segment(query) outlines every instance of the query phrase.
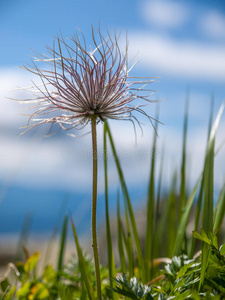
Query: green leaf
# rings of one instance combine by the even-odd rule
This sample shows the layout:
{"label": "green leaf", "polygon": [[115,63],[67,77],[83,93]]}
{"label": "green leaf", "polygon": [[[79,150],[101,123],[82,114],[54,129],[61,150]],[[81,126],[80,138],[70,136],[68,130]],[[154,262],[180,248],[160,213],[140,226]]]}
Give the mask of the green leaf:
{"label": "green leaf", "polygon": [[218,113],[215,121],[210,133],[210,135],[207,147],[205,160],[204,171],[204,196],[203,207],[202,226],[206,233],[209,233],[209,231],[213,232],[213,182],[214,154],[215,140],[216,134],[221,117],[225,106],[225,101],[224,101],[221,106]]}
{"label": "green leaf", "polygon": [[[201,210],[202,206],[203,194],[203,189],[204,185],[203,180],[202,180],[198,198],[196,207],[195,220],[195,225],[194,230],[197,231],[199,227],[200,217],[202,212]],[[211,103],[209,113],[208,133],[208,136],[207,140],[209,141],[211,129],[212,129],[213,114],[214,108],[214,94],[212,94],[211,101]],[[190,253],[189,257],[193,257],[194,255],[196,243],[196,239],[194,238],[192,238]]]}
{"label": "green leaf", "polygon": [[[156,154],[155,156],[156,151],[157,131],[158,123],[156,120],[155,126],[155,130],[153,138],[153,144],[151,154],[151,165],[149,181],[148,188],[147,214],[146,230],[145,239],[145,260],[146,266],[145,264],[146,270],[146,280],[148,281],[150,280],[150,276],[152,273],[153,268],[149,269],[152,265],[153,255],[153,248],[154,233],[156,229],[154,226],[156,221],[155,222],[156,217],[155,212],[155,193],[154,195],[155,188],[154,184],[155,180],[155,160]],[[157,111],[155,119],[157,120],[158,118],[158,111]]]}
{"label": "green leaf", "polygon": [[139,267],[141,274],[142,279],[145,283],[145,267],[142,252],[140,241],[135,220],[133,209],[131,204],[129,195],[122,170],[118,157],[109,127],[106,120],[105,124],[105,128],[106,128],[110,143],[111,147],[114,157],[117,169],[119,176],[122,189],[125,196],[125,198],[127,205],[132,228],[136,247],[139,266]]}
{"label": "green leaf", "polygon": [[185,192],[186,186],[185,187],[186,181],[186,145],[187,135],[188,121],[188,117],[189,99],[189,90],[187,90],[186,99],[185,112],[183,130],[183,136],[182,155],[181,174],[180,196],[179,207],[179,221],[181,220],[186,202],[185,196]]}
{"label": "green leaf", "polygon": [[35,268],[39,259],[40,255],[39,252],[37,252],[35,253],[26,260],[24,267],[24,269],[27,274]]}
{"label": "green leaf", "polygon": [[63,258],[65,250],[66,241],[67,233],[68,221],[68,217],[67,215],[64,219],[62,231],[61,236],[60,248],[58,260],[58,272],[61,271],[63,263]]}
{"label": "green leaf", "polygon": [[37,283],[33,286],[32,286],[30,295],[29,296],[29,300],[34,300],[32,299],[40,300],[44,300],[45,298],[45,300],[49,299],[49,294],[48,290],[44,285],[43,283],[39,282]]}
{"label": "green leaf", "polygon": [[177,233],[177,237],[176,239],[175,246],[174,255],[179,255],[181,251],[182,246],[184,239],[186,229],[188,222],[188,220],[195,197],[200,181],[201,183],[202,177],[202,175],[197,182],[192,192],[187,201],[187,205],[184,212],[182,217],[180,221]]}
{"label": "green leaf", "polygon": [[8,289],[6,294],[6,290],[2,298],[0,299],[3,300],[14,300],[14,297],[13,297],[15,293],[16,289],[16,286],[13,286],[8,292]]}
{"label": "green leaf", "polygon": [[[110,283],[110,287],[113,288],[113,282],[112,277],[113,279],[116,275],[115,265],[114,258],[112,242],[110,224],[109,210],[108,199],[108,183],[107,164],[107,142],[106,137],[107,133],[106,129],[106,125],[104,123],[104,133],[103,138],[104,144],[103,142],[104,152],[104,167],[105,187],[105,203],[106,223],[106,231],[107,243],[108,261],[109,277]],[[118,299],[117,295],[112,294],[112,299]]]}
{"label": "green leaf", "polygon": [[215,231],[218,235],[219,230],[220,232],[220,228],[221,228],[225,213],[225,183],[220,191],[220,193],[217,202],[215,210],[214,218],[213,231],[214,233]]}
{"label": "green leaf", "polygon": [[10,284],[7,278],[4,278],[0,283],[1,290],[4,292],[8,290],[10,288]]}
{"label": "green leaf", "polygon": [[118,239],[118,248],[120,261],[122,274],[126,272],[126,263],[124,251],[123,244],[123,235],[122,237],[123,227],[122,222],[120,216],[120,207],[119,200],[119,196],[118,194],[117,203],[117,221]]}
{"label": "green leaf", "polygon": [[[172,257],[174,251],[174,247],[176,238],[177,231],[176,216],[177,218],[176,211],[176,195],[177,179],[177,175],[175,172],[174,175],[172,179],[172,184],[171,189],[168,200],[168,209],[169,207],[167,214],[167,229],[166,227],[167,234],[166,238],[167,240],[166,249],[167,251],[166,256],[168,257]],[[165,243],[162,243],[162,247],[163,245]]]}
{"label": "green leaf", "polygon": [[187,264],[182,267],[179,271],[177,275],[177,278],[183,277],[187,271],[189,268],[190,270],[190,267],[196,262],[193,261],[189,264]]}
{"label": "green leaf", "polygon": [[[207,236],[203,235],[202,235],[196,231],[193,232],[193,237],[202,241],[208,244],[209,245],[211,244],[210,240]],[[205,232],[203,231],[205,230],[201,229],[201,233]]]}
{"label": "green leaf", "polygon": [[154,245],[153,250],[153,258],[159,257],[160,255],[160,244],[163,237],[160,233],[160,228],[161,228],[159,219],[160,211],[160,206],[161,190],[163,173],[164,159],[165,146],[164,148],[163,146],[162,154],[160,160],[160,168],[158,182],[157,195],[156,200],[155,219],[154,229],[153,244]]}
{"label": "green leaf", "polygon": [[86,267],[84,259],[81,248],[79,242],[76,230],[72,218],[71,220],[72,228],[75,242],[77,250],[79,262],[81,274],[82,280],[86,288],[89,298],[89,299],[94,300],[94,293],[92,288],[90,284],[89,278]]}
{"label": "green leaf", "polygon": [[225,254],[225,244],[221,245],[219,249],[220,253],[220,254],[224,256]]}
{"label": "green leaf", "polygon": [[[213,185],[214,177],[213,173],[214,169],[214,156],[215,140],[216,134],[219,124],[225,105],[225,99],[220,108],[210,133],[209,140],[207,146],[205,161],[204,167],[203,180],[203,184],[204,196],[203,200],[202,223],[202,227],[207,234],[213,231]],[[199,287],[203,284],[205,276],[205,272],[208,266],[209,248],[203,243],[202,250],[202,262],[201,279]]]}
{"label": "green leaf", "polygon": [[[129,219],[128,212],[127,203],[125,200],[124,203],[125,214],[126,226],[126,237],[123,235],[126,246],[128,261],[129,277],[133,277],[134,275],[134,254],[132,238],[131,233]],[[124,197],[126,197],[125,195]]]}
{"label": "green leaf", "polygon": [[[195,224],[194,231],[197,231],[199,227],[200,218],[201,214],[201,210],[203,194],[203,179],[201,182],[200,189],[197,201],[195,216]],[[196,243],[196,240],[193,236],[191,243],[191,247],[189,255],[189,257],[193,258],[192,257],[194,256]]]}
{"label": "green leaf", "polygon": [[18,298],[23,297],[25,297],[29,295],[31,286],[31,282],[27,282],[23,285],[22,286],[19,290],[18,290],[16,294]]}
{"label": "green leaf", "polygon": [[20,281],[22,281],[24,277],[26,274],[25,275],[24,265],[26,265],[22,262],[19,262],[15,263],[15,265],[19,273],[19,277],[18,275]]}
{"label": "green leaf", "polygon": [[146,286],[148,285],[144,285],[141,283],[139,283],[138,279],[135,277],[131,278],[129,282],[127,278],[127,277],[124,273],[122,276],[118,276],[114,279],[117,284],[116,289],[114,289],[114,291],[131,299],[137,300],[142,299],[146,299],[153,300],[153,298],[150,293],[151,291],[151,287]]}
{"label": "green leaf", "polygon": [[210,234],[211,242],[211,243],[218,251],[218,240],[216,234]]}
{"label": "green leaf", "polygon": [[[200,231],[203,238],[206,242],[206,243],[210,244],[211,242],[208,236],[203,228],[201,228]],[[210,233],[211,232],[207,233],[210,234]]]}
{"label": "green leaf", "polygon": [[49,265],[45,267],[43,275],[43,281],[44,279],[47,283],[51,284],[54,283],[57,277],[57,273],[56,273],[51,265]]}

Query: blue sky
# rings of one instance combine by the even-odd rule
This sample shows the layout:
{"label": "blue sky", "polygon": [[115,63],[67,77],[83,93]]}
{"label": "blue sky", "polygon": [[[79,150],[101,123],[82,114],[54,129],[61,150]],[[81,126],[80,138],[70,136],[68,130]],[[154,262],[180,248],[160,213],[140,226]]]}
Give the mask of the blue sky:
{"label": "blue sky", "polygon": [[[1,130],[0,173],[3,195],[12,184],[45,188],[60,188],[71,191],[84,189],[91,182],[90,161],[90,136],[76,139],[61,134],[48,139],[43,138],[46,128],[34,134],[27,134],[18,139],[19,127],[26,124],[26,117],[20,115],[20,105],[5,98],[12,95],[16,98],[24,97],[21,92],[8,92],[19,87],[29,86],[35,77],[18,67],[30,62],[32,53],[31,48],[39,53],[46,53],[45,45],[52,45],[53,37],[61,31],[64,36],[69,37],[79,28],[85,36],[88,44],[91,44],[91,25],[97,28],[100,22],[102,31],[105,32],[107,27],[112,33],[115,29],[128,34],[130,57],[135,56],[139,63],[135,66],[134,73],[139,76],[161,77],[151,88],[158,90],[151,99],[168,99],[160,103],[160,119],[165,125],[159,125],[158,157],[160,161],[161,150],[166,144],[165,182],[170,182],[171,172],[179,166],[182,135],[182,124],[184,109],[184,101],[187,88],[189,86],[191,96],[190,111],[190,125],[188,137],[188,156],[191,161],[189,175],[194,180],[200,174],[205,146],[211,94],[215,93],[215,111],[217,111],[225,96],[225,2],[200,0],[196,1],[138,0],[60,0],[1,0],[0,5],[0,126]],[[148,152],[151,145],[153,131],[150,124],[145,124],[143,138],[138,131],[138,145],[134,147],[134,136],[132,126],[112,121],[112,128],[119,151],[123,158],[122,162],[128,183],[140,189],[146,186],[148,177],[150,158]],[[220,187],[224,178],[224,148],[219,154],[216,161],[216,184]],[[118,187],[118,179],[112,162],[109,179],[113,189]],[[223,116],[218,137],[218,146],[224,138],[225,119]],[[151,104],[145,110],[154,117],[156,105]],[[99,193],[102,193],[104,184],[100,167]],[[102,127],[99,125],[99,148],[102,148]],[[137,155],[142,152],[143,156]]]}

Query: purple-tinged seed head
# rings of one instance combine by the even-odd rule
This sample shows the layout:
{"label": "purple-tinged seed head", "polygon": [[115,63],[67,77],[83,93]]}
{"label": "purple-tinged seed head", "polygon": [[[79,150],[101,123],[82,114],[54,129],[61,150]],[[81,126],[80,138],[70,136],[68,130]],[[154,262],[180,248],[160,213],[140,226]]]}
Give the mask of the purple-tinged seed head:
{"label": "purple-tinged seed head", "polygon": [[[66,38],[59,36],[54,39],[53,48],[47,46],[48,56],[44,55],[40,55],[34,58],[32,66],[23,67],[41,78],[42,86],[35,85],[35,97],[31,99],[22,100],[21,103],[33,103],[34,112],[30,114],[26,132],[40,124],[49,123],[52,125],[56,123],[64,130],[68,130],[73,128],[80,129],[84,127],[92,118],[103,121],[107,119],[123,119],[140,122],[133,113],[137,112],[145,116],[151,120],[152,118],[146,114],[141,105],[133,105],[134,100],[140,99],[144,102],[153,102],[148,99],[153,92],[146,87],[154,80],[151,78],[137,78],[129,76],[130,71],[128,68],[128,45],[126,42],[125,54],[122,54],[118,42],[118,36],[109,34],[105,39],[100,32],[95,33],[92,27],[92,41],[96,50],[88,52],[84,36],[82,34],[82,41],[76,33],[70,38]],[[49,67],[43,70],[36,65],[44,63]],[[148,95],[144,95],[147,91]],[[31,121],[35,123],[30,124]],[[97,43],[96,34],[98,39]]]}

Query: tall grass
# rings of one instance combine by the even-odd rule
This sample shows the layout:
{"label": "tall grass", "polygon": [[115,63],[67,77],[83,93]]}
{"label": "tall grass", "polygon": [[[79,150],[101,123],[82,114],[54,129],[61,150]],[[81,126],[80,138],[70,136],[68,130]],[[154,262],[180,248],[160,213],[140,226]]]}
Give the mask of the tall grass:
{"label": "tall grass", "polygon": [[[123,198],[125,217],[121,218],[120,205],[118,200],[117,216],[118,234],[118,248],[120,265],[116,266],[118,272],[126,273],[128,279],[135,275],[141,282],[145,284],[154,280],[160,274],[159,269],[153,266],[158,266],[158,263],[163,261],[163,257],[171,258],[175,256],[186,254],[191,260],[199,248],[199,245],[196,246],[196,236],[190,236],[187,231],[187,227],[190,221],[190,214],[192,218],[192,230],[199,230],[200,223],[203,230],[207,235],[215,233],[219,237],[224,216],[225,210],[225,185],[222,186],[215,207],[213,190],[214,182],[214,173],[213,173],[215,154],[215,140],[218,127],[224,108],[225,103],[222,104],[213,124],[212,123],[212,112],[209,117],[209,131],[206,149],[203,169],[192,190],[187,191],[187,178],[186,173],[187,163],[186,154],[187,142],[189,95],[187,95],[184,118],[182,150],[182,157],[180,170],[175,171],[171,181],[171,188],[167,196],[162,197],[161,188],[163,177],[163,158],[161,162],[159,177],[156,179],[155,170],[155,156],[152,155],[151,161],[147,200],[146,218],[146,232],[144,240],[145,246],[141,247],[141,240],[144,234],[138,232],[137,225],[124,175],[110,128],[106,121],[104,125],[104,144],[106,212],[107,243],[108,249],[108,266],[110,276],[115,277],[115,271],[113,247],[110,228],[110,219],[108,206],[107,161],[107,138],[112,151],[120,182]],[[210,250],[206,243],[202,242],[201,271],[201,279],[199,285],[199,290],[201,291],[204,281],[209,263]],[[157,132],[155,132],[153,141],[152,152],[154,154],[157,149]],[[113,288],[113,283],[110,277],[110,287]]]}
{"label": "tall grass", "polygon": [[[223,293],[223,285],[225,281],[221,276],[212,282],[208,275],[212,270],[212,263],[221,271],[225,265],[225,245],[219,248],[217,240],[225,242],[221,233],[225,210],[225,182],[221,187],[217,199],[214,198],[214,163],[216,151],[215,146],[216,135],[224,108],[225,101],[221,106],[213,124],[213,116],[212,109],[209,117],[208,136],[205,153],[203,169],[191,190],[187,190],[187,144],[189,95],[187,94],[184,116],[182,149],[180,169],[171,174],[170,191],[165,196],[162,192],[164,157],[165,148],[162,152],[161,161],[156,161],[157,141],[157,122],[155,125],[156,131],[153,138],[146,207],[146,225],[145,232],[138,232],[137,220],[132,205],[130,195],[112,134],[108,122],[104,123],[104,166],[105,188],[106,244],[105,252],[108,259],[107,269],[101,267],[100,272],[102,283],[102,299],[164,299],[165,293],[169,295],[176,295],[174,299],[184,299],[191,294],[186,290],[182,296],[177,294],[183,284],[196,290],[191,292],[194,299],[201,299],[202,295],[206,295],[211,283],[215,291]],[[80,299],[96,299],[97,294],[96,283],[93,270],[93,266],[87,259],[80,245],[75,226],[71,220],[78,260],[78,267],[80,276],[71,295],[79,295]],[[108,153],[111,148],[116,168],[118,173],[122,198],[119,192],[117,198],[117,243],[119,255],[117,265],[115,265],[115,256],[112,236],[111,217],[109,210],[108,174]],[[68,218],[65,218],[61,236],[60,250],[58,260],[57,285],[64,273],[64,256]],[[160,285],[167,276],[171,279],[170,285],[163,289]],[[167,262],[171,262],[166,267],[163,276],[160,270]],[[199,260],[196,264],[195,257],[200,249],[201,255]],[[159,175],[155,176],[156,162],[159,168]],[[187,229],[190,225],[195,234],[191,235]],[[5,290],[1,299],[12,299],[4,298],[7,293]],[[121,206],[124,207],[124,215],[121,214]],[[146,298],[151,292],[154,288],[151,298]],[[201,245],[196,242],[196,238],[201,241]],[[65,297],[56,299],[71,299]],[[124,276],[115,278],[119,274]],[[66,278],[71,280],[68,274]],[[12,288],[8,291],[12,294]],[[144,239],[144,246],[141,244]],[[158,284],[157,288],[154,283]]]}
{"label": "tall grass", "polygon": [[[204,168],[192,190],[188,193],[186,189],[186,156],[188,121],[189,94],[187,97],[184,120],[183,138],[181,167],[179,176],[174,173],[171,184],[171,189],[167,198],[161,199],[161,190],[162,170],[157,182],[154,171],[155,165],[155,157],[153,156],[151,161],[148,197],[145,244],[145,248],[141,250],[140,243],[140,238],[137,231],[137,227],[131,204],[129,195],[123,174],[120,162],[117,155],[116,149],[109,126],[105,123],[104,139],[108,136],[115,159],[115,163],[118,171],[121,187],[124,195],[123,200],[128,211],[129,221],[125,221],[126,225],[122,227],[128,231],[118,236],[119,252],[121,256],[125,256],[122,250],[122,244],[129,245],[127,239],[130,235],[129,231],[131,227],[134,243],[130,246],[134,254],[134,246],[137,253],[137,259],[133,271],[129,270],[131,265],[130,261],[135,259],[128,254],[126,258],[128,269],[127,267],[126,273],[132,276],[138,268],[138,277],[144,282],[151,280],[154,273],[152,270],[154,259],[164,256],[170,257],[184,253],[192,257],[197,249],[194,247],[195,243],[195,238],[188,236],[187,229],[188,221],[189,223],[191,211],[194,221],[193,231],[198,229],[200,218],[202,226],[206,233],[213,232],[213,231],[218,233],[224,217],[224,185],[221,189],[219,197],[216,205],[214,208],[213,179],[214,181],[213,170],[215,139],[220,119],[225,105],[223,103],[217,115],[213,126],[211,125],[212,119],[212,115],[210,115],[209,122],[209,130],[210,132],[206,149]],[[152,153],[156,152],[156,145],[157,139],[155,134],[153,142]],[[203,250],[203,270],[207,265],[207,261],[204,263],[204,248]],[[121,223],[121,217],[118,210],[118,227]],[[157,217],[160,204],[162,207],[159,218]],[[155,187],[158,186],[158,196],[155,195]],[[180,192],[177,192],[177,185],[180,184]],[[201,206],[202,200],[203,196],[203,206]],[[205,279],[203,273],[201,278]],[[124,272],[124,262],[122,268]],[[180,179],[180,183],[178,181],[178,176]],[[163,166],[161,165],[161,171]]]}

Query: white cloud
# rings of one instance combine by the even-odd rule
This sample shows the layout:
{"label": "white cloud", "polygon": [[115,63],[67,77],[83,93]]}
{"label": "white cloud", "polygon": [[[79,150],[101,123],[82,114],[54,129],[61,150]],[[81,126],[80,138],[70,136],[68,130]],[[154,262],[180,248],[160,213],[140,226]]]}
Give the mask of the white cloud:
{"label": "white cloud", "polygon": [[[11,67],[13,68],[0,68],[0,126],[6,126],[15,128],[20,126],[24,126],[26,121],[24,120],[27,118],[21,115],[28,113],[24,110],[25,106],[20,105],[17,101],[9,99],[8,98],[19,100],[28,97],[28,94],[21,89],[32,86],[33,85],[31,80],[34,79],[34,75],[25,71],[21,69]],[[41,81],[35,76],[36,83]]]}
{"label": "white cloud", "polygon": [[171,74],[180,75],[185,79],[189,78],[194,79],[220,81],[225,81],[225,53],[223,48],[220,48],[216,45],[208,44],[192,41],[178,41],[171,38],[159,36],[146,32],[134,32],[129,34],[130,55],[134,56],[139,53],[138,57],[141,67],[150,69],[153,68],[163,75]]}
{"label": "white cloud", "polygon": [[224,39],[225,37],[225,17],[220,13],[216,11],[209,11],[201,15],[200,20],[200,24],[201,28],[205,35],[206,35],[213,38],[220,38]]}
{"label": "white cloud", "polygon": [[[8,102],[5,99],[0,106],[0,126],[4,126],[4,128],[11,128],[10,135],[7,130],[1,131],[0,138],[1,143],[0,152],[0,166],[1,164],[0,177],[8,187],[13,181],[19,184],[46,187],[55,187],[66,188],[69,190],[82,190],[91,184],[91,170],[92,166],[91,157],[91,135],[80,138],[74,138],[63,136],[56,136],[47,139],[43,137],[43,133],[42,128],[33,138],[29,135],[25,135],[18,139],[16,131],[19,125],[25,124],[27,118],[23,116],[18,119],[18,107],[15,102]],[[132,124],[122,122],[111,122],[111,128],[125,175],[127,181],[129,186],[136,187],[141,186],[147,188],[147,183],[149,174],[153,128],[146,121],[143,127],[144,134],[141,138],[138,130],[138,142],[137,146],[134,145],[135,137]],[[170,114],[170,109],[171,103],[168,101],[161,104],[162,109],[160,115],[167,125],[160,126],[158,144],[159,147],[156,154],[159,163],[162,149],[165,143],[166,148],[164,181],[168,184],[171,182],[171,172],[180,167],[182,136],[182,128],[174,125],[174,127],[167,123],[168,118],[176,118],[176,114],[182,121],[183,115],[183,109],[180,104],[178,109],[174,109]],[[201,172],[205,148],[205,143],[207,128],[203,126],[193,131],[188,145],[193,162],[193,181],[197,178]],[[104,191],[102,128],[101,124],[98,128],[98,142],[100,159],[99,174],[99,192]],[[13,88],[13,85],[21,80],[20,74],[18,79],[11,69],[12,73],[8,72],[0,72],[0,81],[4,75],[5,85],[1,87],[1,93],[5,94],[7,89]],[[194,96],[194,106],[190,108],[191,113],[196,119],[198,116],[204,121],[202,114],[205,109],[206,104],[199,94]],[[118,187],[118,175],[111,155],[109,158],[109,175],[110,185],[116,188]],[[220,183],[224,171],[222,167],[223,163],[224,155],[218,156],[219,163],[217,167],[220,171],[216,174],[216,182]],[[175,104],[180,102],[180,97],[178,94],[177,99],[173,99]],[[26,78],[23,78],[22,82],[27,83]],[[202,99],[198,104],[196,103],[200,97]]]}
{"label": "white cloud", "polygon": [[160,27],[164,27],[171,28],[175,27],[180,26],[185,23],[188,17],[188,9],[186,5],[185,4],[172,1],[158,0],[154,0],[152,1],[144,1],[141,5],[141,9],[144,20],[151,24],[154,24]]}

